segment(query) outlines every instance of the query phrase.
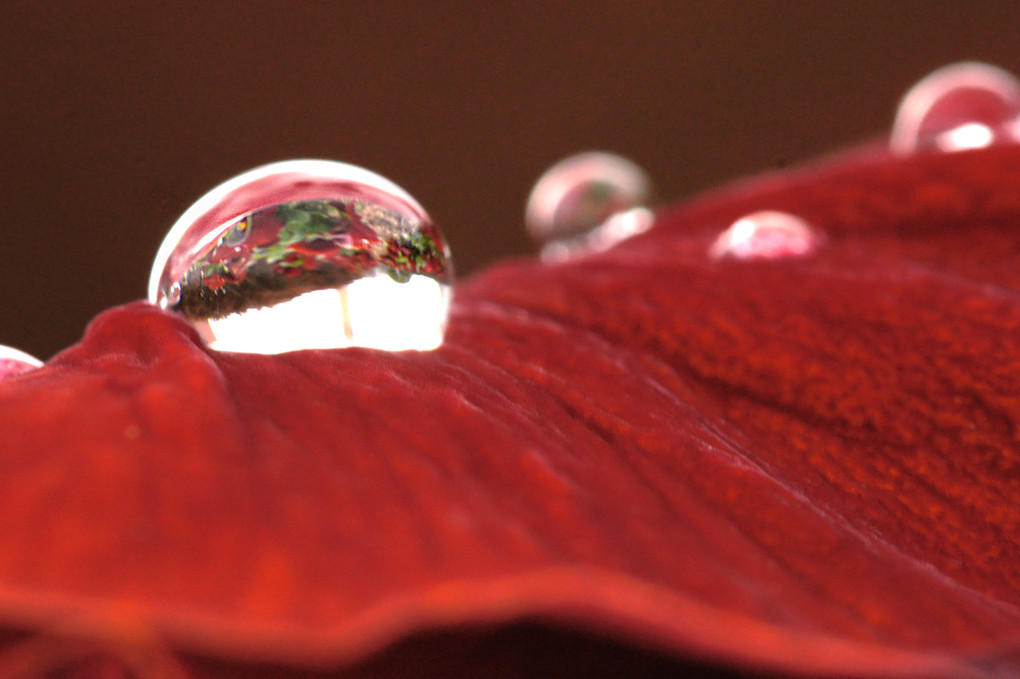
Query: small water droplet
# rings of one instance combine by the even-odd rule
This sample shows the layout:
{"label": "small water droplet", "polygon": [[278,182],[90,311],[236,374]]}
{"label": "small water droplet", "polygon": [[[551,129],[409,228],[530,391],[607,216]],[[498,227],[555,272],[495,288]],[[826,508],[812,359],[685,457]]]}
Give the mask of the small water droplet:
{"label": "small water droplet", "polygon": [[253,353],[278,353],[300,349],[359,346],[390,350],[431,349],[441,344],[449,308],[452,265],[444,239],[423,208],[405,190],[377,174],[352,165],[322,160],[293,160],[257,167],[214,188],[184,213],[167,235],[156,257],[149,286],[149,301],[187,316],[212,349]]}
{"label": "small water droplet", "polygon": [[788,213],[777,211],[763,211],[748,215],[736,221],[717,238],[709,250],[710,255],[715,258],[730,257],[743,260],[760,259],[773,259],[800,256],[814,252],[820,239],[805,221]]}
{"label": "small water droplet", "polygon": [[158,300],[159,306],[164,309],[167,309],[176,305],[181,301],[181,283],[178,281],[173,281],[170,285],[165,294],[160,296]]}
{"label": "small water droplet", "polygon": [[1020,141],[1020,81],[1004,70],[984,63],[964,62],[942,67],[928,75],[910,89],[899,104],[890,140],[891,151],[902,155],[931,150],[950,152]]}
{"label": "small water droplet", "polygon": [[8,346],[0,345],[0,380],[16,375],[28,372],[36,369],[42,365],[41,361],[26,353]]}
{"label": "small water droplet", "polygon": [[654,216],[647,206],[651,199],[652,187],[648,175],[636,164],[617,155],[603,152],[586,152],[563,159],[543,174],[533,188],[527,204],[525,218],[527,228],[534,239],[542,244],[541,254],[544,261],[560,261],[585,254],[603,251],[623,240],[646,230],[651,226]]}

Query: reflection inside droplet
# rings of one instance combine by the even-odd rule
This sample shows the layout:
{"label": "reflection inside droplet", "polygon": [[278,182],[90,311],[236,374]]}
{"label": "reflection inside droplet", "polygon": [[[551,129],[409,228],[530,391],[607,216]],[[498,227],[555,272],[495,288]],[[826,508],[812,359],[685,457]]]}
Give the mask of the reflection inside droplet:
{"label": "reflection inside droplet", "polygon": [[1008,72],[990,65],[976,62],[965,62],[947,66],[933,72],[909,90],[899,105],[890,140],[891,150],[901,154],[930,150],[949,152],[985,147],[994,144],[1020,142],[1020,82]]}
{"label": "reflection inside droplet", "polygon": [[546,262],[560,261],[581,255],[603,251],[623,240],[649,229],[653,220],[653,213],[646,207],[652,192],[650,179],[639,166],[619,156],[603,152],[588,152],[572,156],[556,164],[540,177],[530,194],[525,213],[526,225],[533,238],[542,244],[541,256]]}
{"label": "reflection inside droplet", "polygon": [[172,229],[158,254],[150,283],[150,301],[185,315],[213,348],[235,352],[277,353],[301,349],[359,346],[390,350],[433,349],[441,343],[448,313],[451,267],[446,243],[421,206],[402,189],[382,177],[361,168],[330,161],[303,160],[277,163],[252,170],[217,187],[189,209]]}
{"label": "reflection inside droplet", "polygon": [[806,255],[814,251],[818,246],[819,238],[805,221],[788,213],[777,211],[763,211],[748,215],[736,221],[715,240],[709,251],[710,255],[715,258],[730,257],[743,260],[758,259],[773,259]]}
{"label": "reflection inside droplet", "polygon": [[26,353],[8,346],[0,345],[0,380],[34,370],[41,366],[42,362],[34,357]]}

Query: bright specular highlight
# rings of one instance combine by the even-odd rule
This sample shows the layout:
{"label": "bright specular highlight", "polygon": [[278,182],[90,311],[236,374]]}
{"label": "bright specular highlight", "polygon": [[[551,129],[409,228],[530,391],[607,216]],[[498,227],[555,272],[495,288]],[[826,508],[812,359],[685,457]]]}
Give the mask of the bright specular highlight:
{"label": "bright specular highlight", "polygon": [[8,346],[0,345],[0,380],[20,374],[26,373],[36,369],[42,365],[41,361],[26,353]]}

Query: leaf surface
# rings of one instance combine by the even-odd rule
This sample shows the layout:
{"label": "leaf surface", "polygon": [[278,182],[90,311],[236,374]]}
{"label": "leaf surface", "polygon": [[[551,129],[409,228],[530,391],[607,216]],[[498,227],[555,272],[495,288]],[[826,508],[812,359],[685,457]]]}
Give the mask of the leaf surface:
{"label": "leaf surface", "polygon": [[[661,213],[655,228],[605,253],[550,267],[527,261],[505,263],[459,284],[447,341],[437,352],[308,351],[269,357],[210,352],[183,320],[141,302],[100,314],[82,339],[39,370],[0,382],[0,616],[14,637],[0,666],[45,668],[42,641],[96,644],[144,675],[163,658],[185,676],[244,676],[231,662],[355,672],[394,657],[417,635],[439,633],[450,652],[416,666],[425,676],[442,676],[470,633],[535,621],[551,635],[589,634],[586,649],[620,643],[670,662],[798,675],[1000,677],[1020,671],[1020,146],[900,160],[870,151],[732,186]],[[757,210],[786,210],[810,222],[825,238],[813,255],[768,261],[713,260],[707,253],[714,238],[734,220]]]}

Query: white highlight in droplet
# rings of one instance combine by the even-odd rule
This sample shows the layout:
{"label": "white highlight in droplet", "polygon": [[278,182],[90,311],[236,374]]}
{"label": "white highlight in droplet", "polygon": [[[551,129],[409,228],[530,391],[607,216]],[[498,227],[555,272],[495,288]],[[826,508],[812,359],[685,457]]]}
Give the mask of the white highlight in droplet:
{"label": "white highlight in droplet", "polygon": [[947,152],[953,151],[982,148],[991,145],[994,140],[994,131],[986,125],[979,123],[969,123],[957,127],[938,135],[935,142],[939,149]]}
{"label": "white highlight in droplet", "polygon": [[746,216],[736,221],[717,238],[710,248],[709,254],[714,258],[730,257],[743,260],[760,259],[774,259],[806,255],[814,251],[818,244],[819,238],[804,220],[788,213],[779,211],[760,211]]}
{"label": "white highlight in droplet", "polygon": [[555,263],[565,261],[582,254],[592,254],[605,251],[622,241],[648,230],[654,221],[654,214],[649,208],[639,207],[612,215],[606,222],[587,233],[570,239],[554,240],[547,243],[540,249],[540,258],[547,263]]}
{"label": "white highlight in droplet", "polygon": [[384,274],[356,280],[347,287],[353,344],[393,351],[410,349],[429,350],[438,347],[442,342],[449,301],[448,287],[426,276],[414,275],[405,283],[397,283]]}
{"label": "white highlight in droplet", "polygon": [[33,370],[43,365],[43,362],[31,355],[11,347],[0,345],[0,381],[1,379]]}
{"label": "white highlight in droplet", "polygon": [[254,309],[220,318],[196,322],[195,326],[211,348],[222,351],[273,354],[303,349],[323,349],[353,347],[368,347],[392,351],[436,349],[442,342],[449,301],[449,287],[427,276],[414,275],[405,283],[396,282],[385,274],[359,279],[344,287],[311,291],[279,304]]}

